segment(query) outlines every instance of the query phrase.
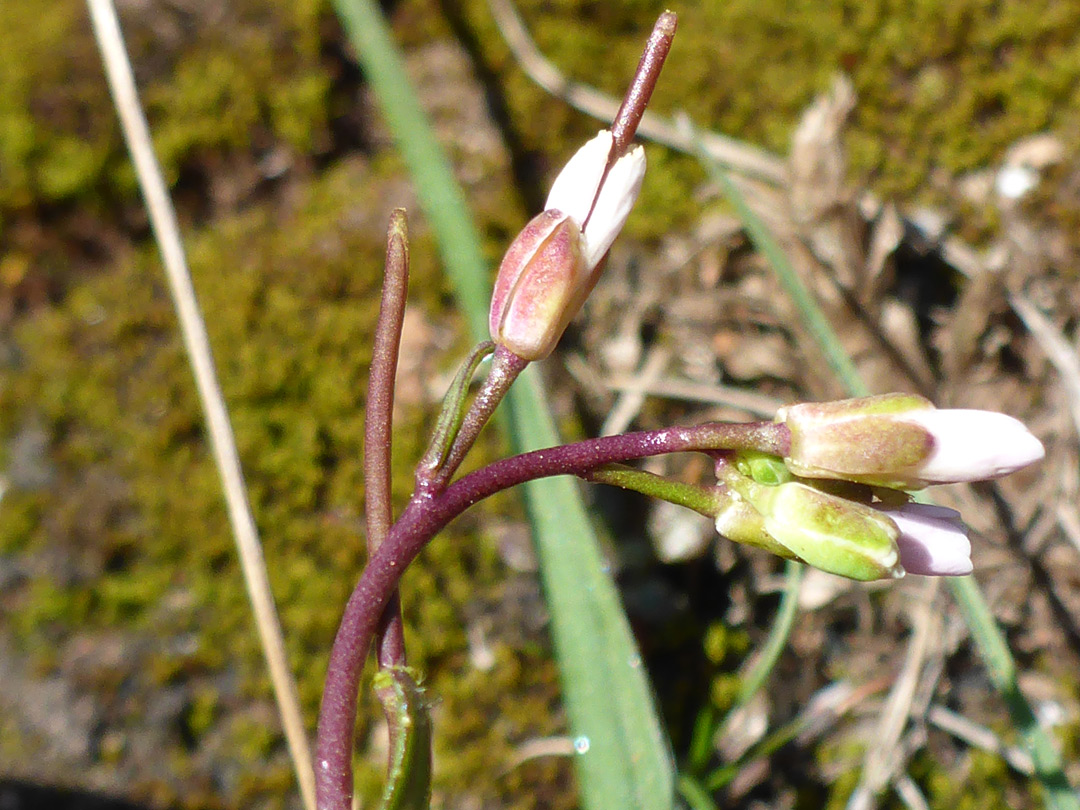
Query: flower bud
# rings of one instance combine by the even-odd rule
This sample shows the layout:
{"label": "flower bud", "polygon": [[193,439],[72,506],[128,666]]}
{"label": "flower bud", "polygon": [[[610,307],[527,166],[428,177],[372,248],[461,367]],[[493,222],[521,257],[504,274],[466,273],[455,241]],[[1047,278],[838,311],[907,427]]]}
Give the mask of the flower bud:
{"label": "flower bud", "polygon": [[576,310],[574,303],[587,275],[583,251],[584,244],[577,224],[568,215],[556,210],[547,210],[530,221],[510,246],[500,266],[493,293],[489,321],[492,339],[526,360],[537,360],[547,356],[555,346]]}
{"label": "flower bud", "polygon": [[967,528],[961,519],[960,513],[949,508],[925,504],[909,503],[898,509],[886,509],[880,510],[895,523],[901,533],[897,540],[901,564],[908,573],[929,576],[960,576],[972,573],[971,546],[967,534]]}
{"label": "flower bud", "polygon": [[1043,458],[1043,445],[1018,421],[1002,414],[975,410],[938,410],[926,399],[914,395],[890,394],[832,402],[799,404],[778,410],[777,421],[786,424],[792,437],[785,462],[791,471],[800,477],[840,479],[901,489],[918,489],[928,484],[983,480],[1003,476]]}
{"label": "flower bud", "polygon": [[717,462],[718,491],[727,498],[720,503],[716,521],[717,531],[732,540],[757,546],[790,559],[797,559],[827,572],[862,581],[903,576],[897,543],[901,532],[890,518],[871,506],[844,498],[798,481],[790,481],[773,486],[758,483],[738,470],[738,463],[722,457]]}
{"label": "flower bud", "polygon": [[716,517],[715,523],[718,534],[734,542],[753,546],[787,559],[799,559],[796,555],[771,536],[765,528],[764,518],[756,509],[740,497],[735,496],[722,504]]}
{"label": "flower bud", "polygon": [[824,571],[863,581],[903,576],[897,545],[899,532],[895,524],[886,516],[868,506],[843,499],[797,482],[793,482],[765,489],[764,495],[755,505],[763,514],[765,528],[771,536],[805,562]]}
{"label": "flower bud", "polygon": [[645,168],[644,151],[637,145],[607,167],[614,139],[609,131],[602,131],[573,156],[555,180],[544,212],[533,219],[514,240],[500,266],[495,285],[489,319],[492,339],[526,360],[539,360],[549,354],[597,281],[596,270],[626,220],[639,191]]}

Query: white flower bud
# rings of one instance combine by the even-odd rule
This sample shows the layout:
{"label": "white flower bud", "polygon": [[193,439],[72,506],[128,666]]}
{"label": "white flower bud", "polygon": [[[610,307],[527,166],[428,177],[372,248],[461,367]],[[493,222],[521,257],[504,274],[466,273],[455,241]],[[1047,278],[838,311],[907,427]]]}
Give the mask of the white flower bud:
{"label": "white flower bud", "polygon": [[904,420],[921,426],[932,436],[931,452],[919,467],[918,475],[924,480],[934,483],[942,483],[994,479],[1011,473],[1042,459],[1045,454],[1044,446],[1021,422],[1010,416],[989,411],[958,409],[935,410],[931,409],[904,415]]}
{"label": "white flower bud", "polygon": [[638,145],[614,162],[605,178],[604,172],[613,144],[612,134],[605,130],[578,150],[557,177],[547,201],[545,211],[533,219],[514,240],[503,259],[495,283],[489,318],[492,339],[528,361],[548,356],[596,283],[598,266],[624,224],[638,194],[645,169],[644,151]]}
{"label": "white flower bud", "polygon": [[900,489],[916,489],[932,484],[987,480],[1008,474],[1040,460],[1045,452],[1040,442],[1018,420],[1002,414],[975,410],[939,410],[923,398],[899,393],[832,402],[798,404],[779,410],[776,420],[787,425],[792,440],[784,461],[792,472],[803,477],[840,479]]}

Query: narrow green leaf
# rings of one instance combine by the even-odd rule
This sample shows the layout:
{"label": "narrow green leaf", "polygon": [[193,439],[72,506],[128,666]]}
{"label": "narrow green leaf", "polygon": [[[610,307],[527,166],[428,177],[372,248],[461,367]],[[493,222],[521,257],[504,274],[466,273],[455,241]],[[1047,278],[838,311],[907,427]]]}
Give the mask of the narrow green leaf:
{"label": "narrow green leaf", "polygon": [[404,667],[394,667],[378,671],[372,685],[389,721],[390,753],[386,787],[379,806],[380,810],[428,810],[430,802],[432,762],[432,742],[430,717],[427,703],[412,671]]}
{"label": "narrow green leaf", "polygon": [[482,361],[494,352],[496,346],[490,341],[483,341],[474,347],[459,369],[444,398],[441,411],[428,448],[420,462],[420,469],[425,468],[433,472],[442,466],[451,447],[460,430],[468,401],[469,386],[476,371]]}
{"label": "narrow green leaf", "polygon": [[[573,731],[583,807],[594,809],[628,808],[647,810],[671,808],[674,794],[674,772],[669,747],[653,702],[651,687],[615,588],[577,489],[575,480],[555,477],[526,484],[527,508],[536,535],[541,574],[552,620],[552,635],[562,678],[564,701]],[[556,444],[557,434],[534,369],[528,369],[511,391],[512,443],[519,452]]]}
{"label": "narrow green leaf", "polygon": [[[552,633],[572,733],[586,751],[576,756],[583,806],[589,810],[632,808],[636,810],[668,810],[673,804],[674,780],[672,763],[646,674],[613,583],[574,481],[550,478],[524,487],[552,623]],[[413,177],[425,213],[437,237],[443,260],[475,340],[486,338],[490,286],[478,236],[463,195],[410,87],[384,18],[372,0],[335,0],[335,5]],[[506,401],[511,419],[499,421],[509,431],[515,453],[560,443],[537,376],[531,368],[515,383]]]}

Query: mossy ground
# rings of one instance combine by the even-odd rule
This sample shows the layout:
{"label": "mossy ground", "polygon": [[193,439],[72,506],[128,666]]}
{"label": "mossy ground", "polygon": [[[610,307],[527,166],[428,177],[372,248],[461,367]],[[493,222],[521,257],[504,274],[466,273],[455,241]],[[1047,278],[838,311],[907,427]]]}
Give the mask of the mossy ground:
{"label": "mossy ground", "polygon": [[[21,323],[13,339],[20,355],[3,388],[4,431],[12,436],[31,425],[50,437],[46,460],[52,479],[38,490],[9,492],[0,511],[0,554],[35,569],[7,596],[14,646],[41,675],[61,670],[73,636],[88,643],[118,634],[130,639],[113,665],[90,665],[82,676],[87,688],[130,692],[123,704],[104,707],[114,757],[139,734],[158,691],[183,685],[180,702],[155,733],[168,752],[157,773],[132,777],[130,791],[182,806],[278,804],[290,786],[260,653],[172,309],[151,247],[144,247],[92,281],[74,286],[61,304]],[[363,406],[384,234],[365,216],[357,216],[356,188],[379,194],[380,184],[359,161],[346,161],[314,180],[287,210],[252,209],[191,237],[189,257],[230,410],[306,715],[315,717],[333,627],[363,560],[361,451]],[[542,644],[509,649],[494,639],[497,664],[491,672],[478,672],[469,665],[465,632],[469,610],[483,600],[495,604],[506,577],[490,542],[468,521],[433,545],[410,574],[404,600],[412,660],[426,673],[439,705],[439,790],[485,797],[530,780],[529,772],[493,781],[493,763],[508,762],[513,743],[560,729],[553,670]],[[412,484],[407,461],[419,457],[432,414],[422,407],[404,411],[397,427],[395,495],[404,500]],[[444,291],[423,233],[413,239],[414,304],[438,313]],[[187,760],[209,738],[220,768],[243,774],[232,790],[200,782],[206,774]],[[376,762],[361,780],[369,797],[381,780]],[[531,770],[560,783],[559,766]],[[365,698],[366,736],[374,706]]]}
{"label": "mossy ground", "polygon": [[[165,806],[285,806],[291,782],[191,380],[81,2],[0,3],[0,276],[5,361],[0,386],[0,422],[10,487],[0,506],[0,559],[20,572],[3,590],[4,626],[34,675],[79,671],[78,688],[103,696],[88,778]],[[386,211],[402,197],[403,173],[374,111],[361,105],[362,79],[351,65],[330,7],[323,1],[243,0],[220,9],[213,3],[125,8],[124,22],[160,157],[181,209],[195,279],[231,412],[305,709],[313,718],[333,627],[362,561],[360,452],[365,385]],[[888,196],[934,201],[941,193],[934,178],[987,167],[1017,138],[1051,128],[1076,147],[1080,104],[1080,6],[1070,3],[985,0],[862,3],[734,0],[680,5],[680,32],[653,107],[663,112],[688,109],[698,123],[783,153],[799,115],[837,70],[848,72],[860,97],[849,139],[853,180]],[[461,522],[424,555],[403,591],[411,653],[437,697],[437,793],[490,806],[554,806],[571,801],[569,766],[557,760],[496,774],[517,741],[561,731],[554,667],[545,644],[502,644],[490,673],[470,668],[464,630],[471,604],[497,604],[508,575],[474,520]],[[391,10],[407,51],[466,30],[516,135],[519,163],[536,170],[476,184],[473,200],[493,258],[541,191],[511,181],[539,181],[598,125],[539,91],[513,64],[481,0],[403,1]],[[618,95],[661,3],[525,0],[518,5],[541,49],[569,75]],[[646,245],[697,217],[701,171],[690,159],[649,147],[650,175],[627,234]],[[413,245],[413,301],[431,317],[454,323],[431,243],[419,226]],[[395,494],[404,499],[431,413],[416,407],[398,424]],[[379,790],[379,764],[368,758],[358,780],[368,797]],[[4,752],[46,745],[3,726]],[[926,779],[940,807],[958,803],[940,774]],[[45,455],[27,460],[11,450],[44,435]],[[996,791],[1000,774],[989,767],[968,776]],[[172,708],[153,708],[162,693],[177,698]],[[131,770],[149,757],[149,747],[156,770]]]}

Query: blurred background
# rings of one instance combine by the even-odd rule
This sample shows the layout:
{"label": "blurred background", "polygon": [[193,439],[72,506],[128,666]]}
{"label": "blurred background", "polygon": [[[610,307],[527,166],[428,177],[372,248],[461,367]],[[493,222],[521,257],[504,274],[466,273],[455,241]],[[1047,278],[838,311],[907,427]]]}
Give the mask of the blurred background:
{"label": "blurred background", "polygon": [[[0,705],[0,807],[296,808],[300,807],[170,301],[82,2],[0,3]],[[976,574],[1021,666],[1020,684],[1062,750],[1073,785],[1080,777],[1080,520],[1077,515],[1078,335],[1080,315],[1080,3],[1048,0],[929,0],[919,3],[731,1],[675,5],[681,25],[651,108],[729,137],[731,175],[826,309],[872,390],[915,390],[943,405],[1001,410],[1025,420],[1047,445],[1047,462],[996,485],[945,488],[938,494],[972,525]],[[157,150],[176,203],[311,730],[333,632],[364,559],[360,457],[365,387],[389,210],[409,207],[413,270],[398,389],[395,494],[404,503],[435,409],[468,342],[408,174],[330,5],[322,0],[119,0],[119,11]],[[768,632],[782,589],[781,561],[718,540],[708,521],[615,491],[587,488],[679,762],[729,768],[713,793],[722,807],[843,808],[876,767],[883,773],[877,807],[1040,807],[1026,759],[946,588],[918,578],[871,587],[809,572],[802,585],[795,631],[769,686],[691,757],[694,725],[733,706],[740,670]],[[543,371],[566,438],[700,420],[767,418],[778,404],[844,395],[736,218],[694,157],[651,142],[643,193],[595,294]],[[574,808],[574,774],[529,531],[517,498],[502,495],[455,522],[409,572],[402,590],[410,658],[426,674],[435,705],[435,808]],[[405,0],[384,5],[414,85],[465,190],[493,269],[508,241],[541,205],[554,172],[601,124],[535,84],[513,13],[563,76],[619,97],[663,3],[513,0]],[[368,803],[380,793],[386,743],[371,696],[362,694],[358,788]],[[702,459],[651,461],[652,470],[706,482]],[[910,685],[897,730],[885,699],[898,681]],[[493,435],[477,457],[501,452]]]}

